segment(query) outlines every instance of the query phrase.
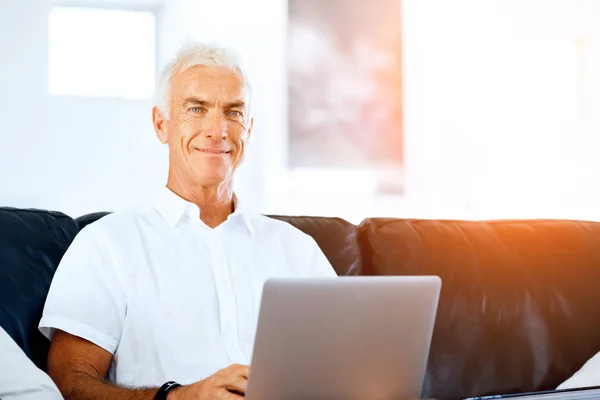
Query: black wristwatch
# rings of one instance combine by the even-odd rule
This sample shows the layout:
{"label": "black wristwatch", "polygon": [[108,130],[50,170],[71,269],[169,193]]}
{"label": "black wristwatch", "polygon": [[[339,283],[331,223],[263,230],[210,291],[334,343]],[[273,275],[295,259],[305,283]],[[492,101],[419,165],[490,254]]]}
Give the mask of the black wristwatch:
{"label": "black wristwatch", "polygon": [[181,385],[173,381],[171,381],[164,383],[159,389],[154,398],[154,400],[166,400],[169,392],[174,389],[181,386]]}

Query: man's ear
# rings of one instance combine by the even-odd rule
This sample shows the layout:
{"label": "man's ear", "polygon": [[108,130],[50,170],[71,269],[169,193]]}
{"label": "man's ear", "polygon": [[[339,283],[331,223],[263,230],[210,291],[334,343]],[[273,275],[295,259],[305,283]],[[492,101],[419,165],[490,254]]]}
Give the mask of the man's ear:
{"label": "man's ear", "polygon": [[166,119],[165,119],[163,114],[160,109],[155,105],[152,110],[152,117],[154,129],[156,134],[158,138],[161,143],[166,144],[168,140],[168,136],[165,127],[165,123]]}
{"label": "man's ear", "polygon": [[247,139],[249,139],[251,136],[253,129],[254,122],[254,118],[253,115],[250,119],[247,130],[247,135],[248,135]]}

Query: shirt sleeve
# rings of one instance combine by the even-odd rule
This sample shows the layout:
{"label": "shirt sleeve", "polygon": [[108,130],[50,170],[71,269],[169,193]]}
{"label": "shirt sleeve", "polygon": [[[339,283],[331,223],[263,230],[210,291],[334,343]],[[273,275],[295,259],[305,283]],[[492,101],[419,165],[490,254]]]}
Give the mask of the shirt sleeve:
{"label": "shirt sleeve", "polygon": [[53,278],[45,304],[42,318],[39,325],[40,331],[50,340],[56,328],[89,341],[113,354],[116,350],[120,340],[125,316],[126,300],[117,265],[103,232],[95,223],[81,230],[64,255]]}
{"label": "shirt sleeve", "polygon": [[35,366],[35,365],[4,330],[0,328],[0,374],[0,398],[4,400],[62,400],[63,398],[58,389],[49,376]]}

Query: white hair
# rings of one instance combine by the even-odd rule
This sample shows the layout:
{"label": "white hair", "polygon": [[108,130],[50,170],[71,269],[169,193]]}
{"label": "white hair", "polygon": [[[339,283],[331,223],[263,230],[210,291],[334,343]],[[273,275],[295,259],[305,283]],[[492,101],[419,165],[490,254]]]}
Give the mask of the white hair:
{"label": "white hair", "polygon": [[[160,75],[155,96],[156,96],[156,105],[167,120],[169,118],[171,82],[175,75],[195,66],[220,67],[225,67],[240,74],[249,98],[250,96],[250,86],[237,55],[230,50],[216,45],[190,42],[183,46],[176,54],[172,61],[167,64],[163,69]],[[249,115],[249,104],[246,104],[248,113]]]}

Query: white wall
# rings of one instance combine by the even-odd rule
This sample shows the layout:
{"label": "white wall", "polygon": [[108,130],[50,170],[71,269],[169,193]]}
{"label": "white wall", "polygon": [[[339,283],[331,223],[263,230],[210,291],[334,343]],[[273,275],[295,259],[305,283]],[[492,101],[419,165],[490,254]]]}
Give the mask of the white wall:
{"label": "white wall", "polygon": [[36,200],[39,195],[35,191],[33,182],[28,182],[27,177],[33,175],[38,167],[34,165],[35,137],[40,129],[37,121],[42,120],[38,114],[46,115],[47,99],[40,90],[46,83],[45,77],[37,71],[40,65],[46,65],[46,56],[43,32],[45,22],[43,15],[45,11],[43,7],[32,10],[20,1],[3,1],[0,10],[0,25],[5,33],[0,36],[0,114],[2,122],[2,132],[0,136],[0,196],[4,199],[8,197],[16,203],[23,199],[30,204]]}
{"label": "white wall", "polygon": [[[406,96],[407,111],[408,168],[414,169],[409,188],[413,201],[420,203],[419,212],[436,217],[460,216],[494,218],[543,217],[600,218],[600,191],[597,184],[600,178],[600,165],[595,154],[599,149],[600,84],[600,3],[593,0],[460,0],[449,2],[436,0],[408,1],[405,18],[406,25],[405,50],[407,91]],[[580,65],[574,43],[577,36],[586,36],[588,40],[585,53],[586,61]],[[580,82],[587,113],[583,118],[579,112]],[[584,68],[587,76],[585,83],[576,81],[578,68]]]}
{"label": "white wall", "polygon": [[151,194],[164,183],[166,154],[155,137],[151,123],[151,101],[65,97],[50,96],[47,89],[48,27],[48,14],[54,2],[47,0],[38,0],[34,3],[17,0],[3,0],[0,6],[0,25],[3,33],[0,37],[0,114],[2,125],[0,136],[0,204],[18,207],[35,207],[59,210],[74,216],[98,210],[113,210],[135,204]]}
{"label": "white wall", "polygon": [[[287,114],[285,62],[286,0],[167,0],[158,14],[158,63],[161,67],[186,38],[220,42],[236,49],[243,57],[253,85],[255,130],[244,165],[237,176],[236,189],[247,204],[267,213],[339,215],[355,222],[367,216],[399,216],[461,218],[562,217],[600,218],[599,162],[596,156],[600,134],[600,1],[584,0],[404,0],[404,36],[406,196],[385,198],[356,188],[369,186],[369,174],[352,176],[352,180],[332,179],[322,172],[310,177],[291,174],[286,169]],[[123,208],[144,198],[165,181],[167,152],[155,139],[150,120],[151,101],[52,97],[47,94],[47,15],[52,1],[4,0],[0,5],[0,57],[0,114],[4,126],[0,138],[0,204],[58,209],[74,215],[97,210]],[[578,35],[587,35],[587,78],[583,97],[576,94],[577,83],[566,79],[578,65],[571,39]],[[581,118],[572,99],[583,99],[587,115]],[[141,8],[144,0],[128,0]]]}

